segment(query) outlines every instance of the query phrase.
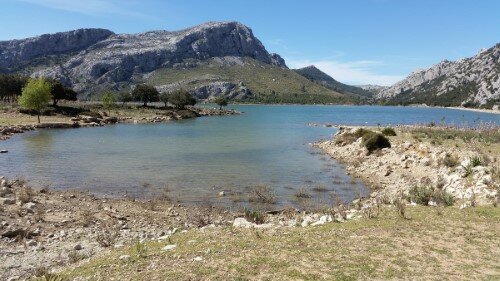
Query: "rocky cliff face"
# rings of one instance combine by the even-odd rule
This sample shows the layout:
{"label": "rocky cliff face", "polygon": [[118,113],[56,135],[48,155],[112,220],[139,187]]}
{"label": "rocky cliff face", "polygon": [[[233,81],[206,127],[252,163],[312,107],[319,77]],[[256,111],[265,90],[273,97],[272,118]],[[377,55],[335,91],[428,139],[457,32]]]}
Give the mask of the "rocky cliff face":
{"label": "rocky cliff face", "polygon": [[[268,53],[263,45],[253,34],[251,29],[242,24],[235,22],[211,22],[183,30],[174,32],[162,31],[155,31],[138,34],[122,34],[116,35],[108,31],[100,30],[100,36],[93,36],[93,40],[82,40],[85,44],[77,40],[66,40],[62,44],[60,34],[46,35],[30,39],[1,42],[0,46],[12,46],[8,48],[0,47],[5,60],[4,67],[8,69],[12,62],[17,60],[18,54],[23,49],[22,45],[16,45],[17,41],[27,42],[35,40],[44,47],[39,49],[38,53],[34,52],[31,56],[25,55],[27,61],[35,57],[47,56],[54,53],[68,52],[78,50],[82,51],[68,57],[65,62],[54,66],[44,67],[32,72],[31,76],[41,76],[55,78],[72,87],[78,92],[87,92],[95,89],[125,87],[141,82],[148,73],[161,68],[167,68],[215,57],[233,56],[242,57],[249,57],[268,64],[286,68],[284,60],[278,55]],[[80,30],[62,34],[81,34]]]}
{"label": "rocky cliff face", "polygon": [[435,65],[428,69],[414,72],[405,79],[388,88],[381,91],[376,98],[392,101],[399,103],[425,103],[433,105],[484,105],[494,103],[500,101],[500,44],[497,45],[489,49],[482,51],[473,57],[460,60],[455,62],[443,61]]}
{"label": "rocky cliff face", "polygon": [[100,41],[105,39],[114,34],[113,32],[103,29],[80,29],[72,31],[41,35],[37,37],[19,40],[4,41],[0,41],[0,72],[9,72],[19,70],[26,66],[36,64],[36,60],[44,57],[71,53],[80,51]]}

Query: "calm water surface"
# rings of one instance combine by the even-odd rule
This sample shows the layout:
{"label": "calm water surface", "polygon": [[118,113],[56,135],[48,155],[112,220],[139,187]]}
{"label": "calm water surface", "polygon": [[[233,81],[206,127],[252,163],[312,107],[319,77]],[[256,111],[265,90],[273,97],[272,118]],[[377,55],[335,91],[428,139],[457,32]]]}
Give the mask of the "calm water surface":
{"label": "calm water surface", "polygon": [[[366,194],[368,190],[359,182],[346,176],[344,167],[310,147],[309,143],[330,137],[337,130],[320,126],[309,126],[308,123],[337,123],[353,125],[404,124],[427,123],[433,121],[438,123],[478,125],[482,122],[500,123],[499,115],[449,109],[369,106],[305,106],[241,105],[229,107],[246,112],[240,116],[218,117],[207,117],[160,124],[121,124],[107,127],[58,130],[42,130],[19,135],[0,143],[0,149],[8,149],[9,153],[0,155],[0,175],[23,177],[40,186],[49,185],[53,188],[79,188],[103,195],[120,196],[126,193],[138,196],[146,196],[152,192],[147,186],[170,186],[172,196],[184,202],[199,202],[224,190],[231,194],[246,194],[248,188],[261,184],[271,186],[278,196],[281,204],[296,203],[293,195],[299,189],[322,185],[332,191],[325,193],[314,193],[314,200],[322,200],[334,193],[347,200],[357,197],[359,193]],[[232,196],[223,200],[235,200]]]}

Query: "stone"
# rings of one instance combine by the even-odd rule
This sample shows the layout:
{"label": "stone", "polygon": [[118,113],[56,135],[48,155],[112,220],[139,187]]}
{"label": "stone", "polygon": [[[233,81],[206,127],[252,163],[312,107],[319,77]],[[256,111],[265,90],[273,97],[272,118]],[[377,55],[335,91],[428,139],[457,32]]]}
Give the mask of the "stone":
{"label": "stone", "polygon": [[2,153],[8,153],[8,150],[0,150],[0,153],[4,154]]}
{"label": "stone", "polygon": [[220,191],[222,192],[219,192],[219,197],[224,197],[225,196],[225,192],[224,191]]}
{"label": "stone", "polygon": [[423,158],[419,161],[425,166],[430,166],[431,162],[430,158],[426,157]]}
{"label": "stone", "polygon": [[77,244],[72,248],[77,251],[78,251],[83,249],[81,245],[82,244]]}
{"label": "stone", "polygon": [[302,227],[306,227],[310,225],[310,224],[314,222],[314,219],[310,216],[305,216],[303,219],[302,223],[301,224]]}
{"label": "stone", "polygon": [[28,240],[26,244],[29,246],[33,247],[38,245],[38,243],[34,240]]}
{"label": "stone", "polygon": [[33,202],[29,202],[24,205],[24,206],[27,211],[31,213],[33,213],[35,211],[36,207],[36,203]]}
{"label": "stone", "polygon": [[121,260],[129,259],[130,257],[130,255],[122,255],[118,258]]}
{"label": "stone", "polygon": [[196,257],[192,260],[194,261],[198,261],[198,262],[203,260],[203,258],[199,256]]}
{"label": "stone", "polygon": [[171,245],[167,245],[162,248],[163,251],[169,251],[174,250],[177,246],[174,244],[169,244]]}
{"label": "stone", "polygon": [[246,228],[253,227],[254,225],[254,224],[248,221],[244,218],[236,218],[233,222],[233,227],[242,227]]}
{"label": "stone", "polygon": [[406,150],[410,149],[413,145],[413,143],[409,141],[405,141],[403,144],[403,148]]}
{"label": "stone", "polygon": [[15,199],[9,198],[0,198],[0,204],[3,205],[12,205],[16,203]]}

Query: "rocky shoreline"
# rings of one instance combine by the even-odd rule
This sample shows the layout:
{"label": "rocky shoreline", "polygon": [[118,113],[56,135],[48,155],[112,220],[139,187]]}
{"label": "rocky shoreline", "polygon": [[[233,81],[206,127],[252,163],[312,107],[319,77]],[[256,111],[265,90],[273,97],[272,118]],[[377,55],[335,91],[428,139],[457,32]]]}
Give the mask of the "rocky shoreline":
{"label": "rocky shoreline", "polygon": [[154,116],[146,115],[140,117],[120,116],[113,116],[104,111],[95,112],[90,115],[84,114],[69,118],[66,120],[61,122],[57,122],[23,125],[0,126],[0,141],[8,139],[14,135],[38,129],[45,129],[49,128],[54,129],[87,127],[97,127],[119,123],[131,123],[135,124],[168,122],[169,121],[187,119],[206,116],[222,116],[237,115],[242,113],[235,110],[230,110],[210,108],[202,108],[193,107],[182,110],[176,110],[158,111]]}
{"label": "rocky shoreline", "polygon": [[[289,227],[312,227],[334,222],[342,222],[363,217],[360,210],[349,206],[338,205],[329,212],[308,212],[291,209],[264,212],[250,213],[229,210],[224,207],[210,204],[195,206],[184,206],[170,198],[168,188],[160,192],[152,199],[114,198],[101,198],[85,192],[72,190],[56,191],[48,188],[34,189],[21,180],[9,180],[0,176],[0,260],[0,280],[25,280],[45,272],[56,272],[102,253],[148,241],[158,241],[169,242],[172,235],[181,235],[189,230],[202,231],[206,228],[223,227],[266,229]],[[167,245],[165,251],[169,250],[168,246],[174,249],[175,245]],[[130,257],[124,256],[120,258],[127,259]],[[257,220],[258,215],[262,220]]]}
{"label": "rocky shoreline", "polygon": [[[498,179],[499,155],[482,153],[479,148],[482,144],[475,142],[458,144],[454,139],[449,145],[432,140],[428,141],[419,139],[411,136],[411,131],[417,127],[408,126],[395,129],[398,136],[388,137],[392,146],[369,154],[367,149],[362,146],[362,137],[347,140],[346,136],[351,136],[360,127],[340,127],[338,132],[331,140],[318,142],[314,144],[333,158],[347,165],[347,173],[362,180],[372,189],[371,198],[391,204],[402,198],[410,198],[412,190],[419,187],[442,191],[453,198],[454,202],[462,208],[470,206],[480,205],[497,204],[499,199],[500,183]],[[489,150],[494,149],[499,143],[483,145]],[[428,205],[435,205],[438,203],[431,200]],[[377,131],[382,128],[368,128]],[[479,137],[480,132],[476,132]]]}

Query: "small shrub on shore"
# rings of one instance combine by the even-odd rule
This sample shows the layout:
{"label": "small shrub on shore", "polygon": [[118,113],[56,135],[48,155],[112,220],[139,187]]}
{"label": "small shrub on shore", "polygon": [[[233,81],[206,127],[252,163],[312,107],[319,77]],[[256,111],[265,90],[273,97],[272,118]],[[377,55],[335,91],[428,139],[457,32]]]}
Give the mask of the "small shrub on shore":
{"label": "small shrub on shore", "polygon": [[22,203],[24,204],[25,203],[31,202],[35,194],[32,188],[31,187],[23,186],[20,190],[18,194],[18,200]]}
{"label": "small shrub on shore", "polygon": [[423,186],[413,186],[415,187],[411,188],[409,193],[410,195],[410,200],[418,204],[423,205],[428,205],[429,201],[431,201],[433,193],[433,189]]}
{"label": "small shrub on shore", "polygon": [[244,215],[247,220],[254,223],[259,224],[263,224],[265,220],[265,217],[263,213],[259,211],[253,210],[247,209],[249,208],[244,208]]}
{"label": "small shrub on shore", "polygon": [[249,195],[249,202],[255,203],[274,204],[277,202],[276,195],[272,192],[268,186],[266,186],[260,185],[262,186],[257,186],[251,189]]}
{"label": "small shrub on shore", "polygon": [[370,132],[372,133],[367,133],[363,135],[362,140],[362,144],[370,153],[376,150],[384,148],[390,148],[391,146],[390,142],[389,141],[386,137],[381,134],[376,134],[378,133]]}
{"label": "small shrub on shore", "polygon": [[397,135],[394,129],[390,127],[387,127],[382,130],[382,134],[386,136],[395,136]]}
{"label": "small shrub on shore", "polygon": [[480,157],[476,155],[477,156],[474,156],[469,159],[470,161],[470,165],[472,165],[472,167],[482,166],[481,165],[483,164],[481,158],[482,157]]}
{"label": "small shrub on shore", "polygon": [[147,250],[144,244],[139,241],[137,241],[134,247],[134,251],[137,257],[140,258],[145,258],[147,255]]}
{"label": "small shrub on shore", "polygon": [[451,206],[455,203],[455,198],[449,193],[441,189],[424,186],[414,186],[410,191],[410,200],[418,204],[423,205],[429,205],[429,201],[433,201],[440,205]]}
{"label": "small shrub on shore", "polygon": [[456,167],[459,163],[459,160],[457,156],[447,153],[444,158],[439,159],[438,162],[439,165],[443,165],[450,168]]}

